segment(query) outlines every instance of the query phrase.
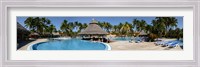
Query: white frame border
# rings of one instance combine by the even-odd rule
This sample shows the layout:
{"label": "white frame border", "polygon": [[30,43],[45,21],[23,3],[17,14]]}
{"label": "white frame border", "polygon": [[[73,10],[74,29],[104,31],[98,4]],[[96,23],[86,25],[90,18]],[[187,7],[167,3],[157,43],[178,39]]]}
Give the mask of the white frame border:
{"label": "white frame border", "polygon": [[[86,0],[82,1],[76,0],[75,1],[71,0],[66,0],[68,1],[62,0],[34,0],[36,1],[28,0],[14,0],[16,1],[8,0],[0,0],[0,26],[0,59],[0,66],[7,67],[23,67],[21,66],[28,67],[36,66],[39,67],[52,67],[56,66],[63,67],[69,66],[72,67],[87,66],[92,67],[96,66],[99,67],[103,67],[107,66],[108,67],[115,66],[120,67],[125,66],[130,67],[134,66],[143,67],[153,67],[157,66],[170,67],[184,67],[188,66],[193,67],[198,67],[200,64],[200,58],[197,56],[200,56],[200,51],[199,41],[198,41],[200,36],[198,35],[199,33],[199,27],[197,26],[200,26],[198,22],[200,21],[199,19],[200,17],[200,1],[196,0],[190,0],[192,1],[184,0],[175,0],[177,1],[171,0],[144,0],[140,1],[136,0],[125,0],[121,1],[113,0],[109,1],[105,0]],[[70,60],[62,61],[16,61],[8,60],[7,44],[9,43],[8,38],[10,37],[6,34],[8,33],[7,29],[8,30],[9,23],[7,23],[7,11],[9,7],[192,7],[194,11],[194,33],[194,60],[192,61],[145,61],[129,61],[123,60],[115,61],[109,60],[111,61],[101,61],[97,60],[93,61],[89,60],[81,61],[72,61]]]}

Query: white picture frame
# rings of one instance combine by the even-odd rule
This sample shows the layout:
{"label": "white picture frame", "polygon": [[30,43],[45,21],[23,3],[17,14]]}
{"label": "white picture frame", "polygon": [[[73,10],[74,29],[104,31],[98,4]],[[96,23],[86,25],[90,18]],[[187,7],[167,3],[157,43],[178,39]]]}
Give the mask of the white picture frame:
{"label": "white picture frame", "polygon": [[[190,0],[192,1],[184,0],[144,0],[140,1],[136,0],[125,0],[121,1],[113,0],[109,1],[105,0],[89,0],[81,1],[75,0],[77,1],[69,0],[68,1],[62,0],[39,0],[35,1],[29,0],[14,0],[16,1],[8,0],[0,0],[0,23],[0,38],[0,66],[5,67],[54,67],[67,67],[65,66],[74,67],[80,67],[84,66],[88,67],[95,67],[93,66],[100,67],[149,67],[158,67],[162,66],[163,67],[198,67],[200,64],[200,57],[199,59],[200,54],[200,50],[199,41],[199,26],[200,19],[199,21],[200,15],[200,1],[198,0]],[[8,8],[10,8],[10,7],[14,8],[21,7],[45,7],[43,8],[52,7],[92,7],[96,8],[101,7],[161,7],[159,8],[166,7],[189,7],[193,8],[194,13],[193,16],[193,27],[194,33],[193,37],[194,55],[194,60],[189,61],[187,60],[176,61],[174,60],[108,60],[110,61],[104,60],[33,60],[21,60],[23,61],[17,60],[8,60],[8,51],[9,37],[8,32],[9,24],[11,24],[6,22],[10,21],[8,19]]]}

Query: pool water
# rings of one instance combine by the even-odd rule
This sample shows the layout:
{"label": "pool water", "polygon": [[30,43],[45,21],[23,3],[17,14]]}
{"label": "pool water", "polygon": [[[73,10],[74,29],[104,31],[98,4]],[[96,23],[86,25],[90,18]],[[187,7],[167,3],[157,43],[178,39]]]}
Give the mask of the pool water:
{"label": "pool water", "polygon": [[77,39],[68,39],[66,40],[53,40],[46,42],[44,42],[32,45],[32,50],[108,50],[109,46],[104,44],[105,43],[96,42],[88,41]]}

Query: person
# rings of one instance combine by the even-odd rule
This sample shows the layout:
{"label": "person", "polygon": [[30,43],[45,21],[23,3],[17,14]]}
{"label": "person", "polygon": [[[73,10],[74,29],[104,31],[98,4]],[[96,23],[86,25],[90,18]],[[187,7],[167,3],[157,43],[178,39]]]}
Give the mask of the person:
{"label": "person", "polygon": [[110,43],[110,38],[108,38],[107,41],[107,43]]}

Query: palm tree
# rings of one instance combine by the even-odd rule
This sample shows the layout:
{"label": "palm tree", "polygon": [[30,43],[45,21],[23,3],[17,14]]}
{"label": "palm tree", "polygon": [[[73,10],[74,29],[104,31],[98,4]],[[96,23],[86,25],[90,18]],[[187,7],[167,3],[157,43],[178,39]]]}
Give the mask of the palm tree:
{"label": "palm tree", "polygon": [[175,29],[176,37],[179,41],[180,38],[183,38],[183,29],[177,28]]}
{"label": "palm tree", "polygon": [[98,21],[97,25],[101,27],[102,29],[103,27],[103,23],[99,21]]}
{"label": "palm tree", "polygon": [[57,30],[56,29],[54,25],[52,24],[46,29],[47,31],[48,32],[49,32],[52,38],[53,32],[53,31]]}
{"label": "palm tree", "polygon": [[148,33],[152,31],[152,25],[148,25],[148,23],[145,28],[145,32]]}
{"label": "palm tree", "polygon": [[83,24],[82,23],[78,23],[77,27],[78,25],[78,33],[82,31],[81,30],[83,29]]}
{"label": "palm tree", "polygon": [[87,23],[84,23],[83,26],[84,27],[80,29],[84,29],[87,28],[88,24],[87,26]]}
{"label": "palm tree", "polygon": [[80,23],[77,21],[75,21],[73,25],[74,25],[75,29],[78,30],[80,26]]}
{"label": "palm tree", "polygon": [[35,18],[31,17],[28,17],[25,21],[24,23],[26,28],[29,28],[29,30],[35,31],[35,25],[33,19]]}
{"label": "palm tree", "polygon": [[153,41],[157,38],[158,38],[159,34],[159,31],[163,29],[161,28],[157,28],[160,24],[159,25],[155,25],[156,23],[156,21],[154,20],[152,20],[153,25],[151,25],[147,24],[145,28],[147,30],[145,30],[147,34],[148,32],[148,41],[152,42]]}
{"label": "palm tree", "polygon": [[120,22],[117,26],[117,29],[118,35],[122,35],[121,34],[120,28],[121,29],[123,25],[124,24]]}
{"label": "palm tree", "polygon": [[70,32],[69,29],[68,21],[66,20],[65,19],[62,23],[60,28],[63,32],[64,33],[68,35],[67,33]]}
{"label": "palm tree", "polygon": [[110,31],[112,27],[112,26],[109,22],[105,22],[104,27],[109,34],[110,32]]}
{"label": "palm tree", "polygon": [[160,22],[157,20],[152,20],[153,28],[152,26],[153,30],[152,28],[152,33],[157,34],[158,37],[162,37],[164,32],[165,32],[165,24]]}
{"label": "palm tree", "polygon": [[[133,30],[135,27],[136,33],[141,33],[139,32],[145,31],[145,28],[147,24],[145,20],[140,20],[134,19],[132,23],[133,27],[134,25]],[[137,36],[140,34],[136,35]]]}
{"label": "palm tree", "polygon": [[40,34],[44,34],[44,33],[48,27],[51,23],[52,22],[48,19],[43,17],[42,18],[38,17],[29,17],[25,20],[24,24],[25,22],[26,27],[30,29],[31,31],[36,32]]}
{"label": "palm tree", "polygon": [[51,24],[51,21],[48,19],[44,17],[42,17],[41,20],[44,24],[48,25]]}
{"label": "palm tree", "polygon": [[36,28],[37,33],[42,34],[44,29],[43,30],[44,26],[44,25],[39,17],[35,17],[34,20],[34,24]]}
{"label": "palm tree", "polygon": [[177,23],[178,23],[177,19],[174,17],[169,17],[168,20],[170,21],[168,21],[170,25],[169,28],[172,28],[177,27]]}
{"label": "palm tree", "polygon": [[102,25],[102,29],[106,31],[106,26],[107,26],[106,22],[102,22],[101,25]]}
{"label": "palm tree", "polygon": [[121,28],[120,30],[122,34],[127,35],[128,35],[129,32],[130,34],[132,27],[132,25],[127,22],[125,22]]}
{"label": "palm tree", "polygon": [[49,29],[48,29],[51,34],[54,33],[52,32],[56,30],[56,29],[54,25],[52,23],[49,27]]}
{"label": "palm tree", "polygon": [[164,36],[165,35],[166,35],[169,29],[173,27],[176,27],[178,22],[177,23],[177,19],[174,17],[156,17],[155,19],[159,22],[164,24],[165,30]]}
{"label": "palm tree", "polygon": [[118,31],[118,27],[119,26],[115,25],[113,27],[113,33],[117,33]]}
{"label": "palm tree", "polygon": [[77,22],[73,23],[75,22],[69,22],[69,24],[67,20],[64,20],[61,25],[60,29],[67,35],[72,37],[73,36],[77,34],[77,32],[72,31],[77,27],[78,29],[79,25],[78,27],[79,23]]}
{"label": "palm tree", "polygon": [[[154,39],[155,38],[162,37],[164,34],[165,38],[166,36],[169,37],[175,37],[179,35],[175,35],[173,34],[178,34],[180,33],[175,33],[173,29],[171,29],[177,26],[177,19],[174,17],[156,17],[155,20],[152,20],[152,27],[151,25],[147,25],[146,28],[146,32],[149,32],[151,34],[149,36],[152,42]],[[177,29],[178,32],[181,30]]]}
{"label": "palm tree", "polygon": [[142,20],[141,20],[139,24],[139,32],[140,32],[144,30],[145,30],[146,25],[147,25],[146,21]]}
{"label": "palm tree", "polygon": [[140,21],[136,19],[134,19],[132,23],[132,24],[137,31],[139,30],[139,27],[140,23],[139,25]]}

